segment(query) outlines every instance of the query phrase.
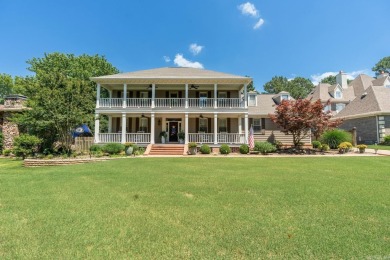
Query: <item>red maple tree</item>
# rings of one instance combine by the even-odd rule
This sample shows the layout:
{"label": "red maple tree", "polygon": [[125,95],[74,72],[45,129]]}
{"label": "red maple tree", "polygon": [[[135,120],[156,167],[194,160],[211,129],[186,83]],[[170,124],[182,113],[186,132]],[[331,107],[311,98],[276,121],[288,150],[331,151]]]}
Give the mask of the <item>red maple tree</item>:
{"label": "red maple tree", "polygon": [[293,143],[295,147],[298,147],[302,139],[303,139],[312,133],[317,140],[323,132],[330,128],[334,128],[341,124],[342,120],[331,120],[332,115],[330,111],[324,113],[324,107],[329,105],[329,100],[324,106],[320,100],[313,102],[307,99],[299,99],[297,100],[284,100],[276,107],[275,114],[269,114],[271,120],[279,126],[282,132],[293,135]]}

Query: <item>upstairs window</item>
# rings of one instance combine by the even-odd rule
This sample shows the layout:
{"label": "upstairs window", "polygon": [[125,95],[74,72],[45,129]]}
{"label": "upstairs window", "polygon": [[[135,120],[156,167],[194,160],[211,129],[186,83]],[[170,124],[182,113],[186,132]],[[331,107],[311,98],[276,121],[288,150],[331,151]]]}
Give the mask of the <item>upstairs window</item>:
{"label": "upstairs window", "polygon": [[289,95],[286,94],[282,94],[280,98],[281,101],[285,100],[289,100]]}
{"label": "upstairs window", "polygon": [[342,97],[342,92],[340,90],[336,90],[335,93],[335,98],[337,99],[341,99]]}
{"label": "upstairs window", "polygon": [[336,111],[337,113],[341,111],[341,110],[345,108],[345,104],[339,103],[340,104],[336,104]]}
{"label": "upstairs window", "polygon": [[256,95],[251,94],[250,96],[249,94],[249,100],[248,105],[251,106],[256,106]]}

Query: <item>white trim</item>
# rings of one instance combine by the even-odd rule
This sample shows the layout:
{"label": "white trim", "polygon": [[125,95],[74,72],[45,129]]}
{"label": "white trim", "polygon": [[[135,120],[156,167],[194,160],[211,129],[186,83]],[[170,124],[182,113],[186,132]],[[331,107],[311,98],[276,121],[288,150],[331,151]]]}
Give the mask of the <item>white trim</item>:
{"label": "white trim", "polygon": [[217,129],[218,119],[218,114],[216,113],[214,113],[214,144],[218,144],[217,140],[218,141],[218,139],[217,139],[218,137]]}
{"label": "white trim", "polygon": [[154,112],[151,112],[151,130],[150,128],[151,138],[150,143],[153,144],[155,143],[155,116]]}
{"label": "white trim", "polygon": [[126,141],[126,125],[127,127],[126,113],[122,113],[122,122],[121,137],[121,142],[123,145]]}

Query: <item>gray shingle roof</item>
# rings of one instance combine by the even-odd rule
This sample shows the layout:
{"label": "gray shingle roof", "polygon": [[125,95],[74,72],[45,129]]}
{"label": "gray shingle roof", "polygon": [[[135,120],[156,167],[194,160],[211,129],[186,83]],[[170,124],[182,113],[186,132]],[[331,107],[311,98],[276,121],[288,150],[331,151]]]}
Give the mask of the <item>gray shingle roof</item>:
{"label": "gray shingle roof", "polygon": [[351,117],[360,117],[369,114],[375,114],[390,113],[390,88],[385,88],[382,86],[372,86],[366,89],[366,95],[361,95],[357,97],[348,105],[340,112],[335,116],[336,118]]}

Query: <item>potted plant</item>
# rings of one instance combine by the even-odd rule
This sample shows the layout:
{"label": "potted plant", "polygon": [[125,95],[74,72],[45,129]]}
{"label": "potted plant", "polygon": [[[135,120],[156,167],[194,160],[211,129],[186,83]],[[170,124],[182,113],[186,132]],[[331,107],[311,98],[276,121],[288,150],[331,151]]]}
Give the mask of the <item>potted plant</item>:
{"label": "potted plant", "polygon": [[347,144],[345,143],[347,142],[345,142],[341,143],[339,146],[338,144],[338,149],[340,154],[343,154],[349,151],[347,150],[349,149]]}
{"label": "potted plant", "polygon": [[125,147],[125,151],[126,155],[132,155],[133,153],[134,148],[134,144],[130,142],[126,142],[124,145]]}
{"label": "potted plant", "polygon": [[185,135],[184,131],[179,131],[178,135],[179,141],[179,143],[183,144],[184,143]]}
{"label": "potted plant", "polygon": [[360,153],[364,153],[366,148],[367,148],[367,145],[363,144],[358,145],[356,146],[359,150]]}
{"label": "potted plant", "polygon": [[167,136],[167,132],[165,131],[161,131],[163,132],[160,132],[161,143],[165,144],[165,143]]}
{"label": "potted plant", "polygon": [[192,142],[188,143],[188,150],[190,155],[195,155],[197,152],[197,144],[195,142]]}

